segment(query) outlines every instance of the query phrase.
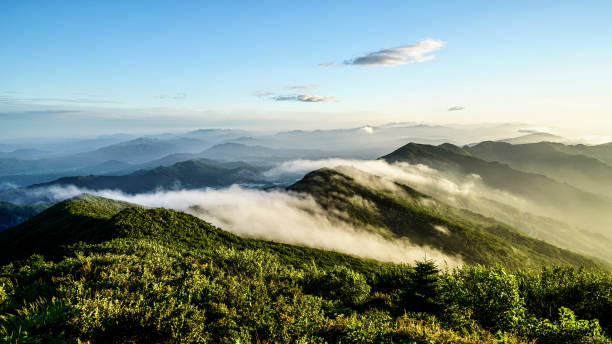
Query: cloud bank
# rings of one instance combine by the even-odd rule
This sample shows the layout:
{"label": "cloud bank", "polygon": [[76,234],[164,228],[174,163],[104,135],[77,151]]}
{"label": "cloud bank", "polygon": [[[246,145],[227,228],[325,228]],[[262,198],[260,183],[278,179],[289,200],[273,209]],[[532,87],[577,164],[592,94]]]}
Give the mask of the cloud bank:
{"label": "cloud bank", "polygon": [[450,267],[455,267],[463,264],[459,258],[449,256],[432,248],[413,245],[406,239],[388,240],[381,235],[363,228],[359,228],[332,217],[309,196],[279,191],[266,191],[242,188],[238,186],[221,189],[166,191],[133,195],[128,195],[121,192],[108,190],[95,191],[80,189],[73,186],[52,189],[58,198],[64,199],[86,192],[104,197],[121,200],[151,207],[166,207],[187,212],[231,232],[243,236],[317,248],[385,261],[410,263],[424,258],[433,259]]}
{"label": "cloud bank", "polygon": [[369,53],[351,60],[346,61],[343,63],[347,65],[370,66],[395,66],[418,62],[422,62],[434,59],[434,55],[426,55],[443,47],[446,43],[442,40],[429,38],[418,42],[414,44],[401,46],[393,48],[389,48]]}

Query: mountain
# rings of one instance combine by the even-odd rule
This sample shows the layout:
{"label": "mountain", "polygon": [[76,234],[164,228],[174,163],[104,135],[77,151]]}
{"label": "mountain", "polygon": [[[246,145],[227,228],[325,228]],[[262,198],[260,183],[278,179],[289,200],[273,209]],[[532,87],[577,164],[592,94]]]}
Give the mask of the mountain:
{"label": "mountain", "polygon": [[606,144],[594,145],[584,145],[566,146],[563,148],[570,152],[576,154],[582,154],[598,159],[607,164],[612,166],[612,143],[604,143]]}
{"label": "mountain", "polygon": [[36,149],[27,149],[19,149],[9,152],[0,152],[0,158],[10,158],[31,159],[38,159],[52,154],[51,151]]}
{"label": "mountain", "polygon": [[487,161],[495,161],[507,164],[515,169],[545,175],[593,193],[599,193],[603,195],[612,195],[612,167],[595,158],[586,155],[569,153],[572,149],[564,145],[545,142],[528,144],[513,145],[508,143],[487,141],[471,147],[464,147],[465,150],[474,156]]}
{"label": "mountain", "polygon": [[287,160],[298,159],[314,159],[328,157],[327,153],[316,150],[294,149],[288,149],[270,148],[262,146],[252,146],[236,143],[224,143],[212,147],[200,153],[199,156],[215,160],[244,161],[251,163],[268,163]]}
{"label": "mountain", "polygon": [[532,203],[533,207],[531,212],[562,220],[576,226],[596,232],[607,233],[612,222],[612,200],[606,197],[581,190],[573,186],[555,180],[543,175],[516,170],[503,163],[486,161],[473,156],[469,151],[450,144],[443,144],[439,146],[423,145],[414,143],[410,143],[381,158],[390,163],[401,162],[426,165],[453,176],[465,179],[466,175],[477,174],[486,185],[492,188],[504,191],[524,199]]}
{"label": "mountain", "polygon": [[425,261],[412,266],[376,262],[333,252],[238,237],[190,215],[167,209],[148,209],[132,204],[86,195],[54,205],[20,226],[0,232],[1,289],[0,334],[5,342],[203,343],[252,343],[368,343],[372,342],[421,343],[530,343],[608,343],[612,318],[612,276],[602,271],[564,267],[549,268],[541,272],[523,271],[509,274],[501,268],[469,267],[443,273],[431,262]]}
{"label": "mountain", "polygon": [[0,231],[4,230],[10,227],[18,225],[47,208],[47,205],[29,205],[15,204],[7,202],[0,202]]}
{"label": "mountain", "polygon": [[157,189],[172,189],[228,186],[232,184],[258,184],[265,183],[265,179],[260,173],[259,169],[243,163],[221,163],[204,159],[200,160],[190,160],[177,163],[171,166],[158,167],[151,170],[141,170],[130,174],[118,176],[102,176],[96,175],[69,177],[64,177],[48,183],[33,185],[29,188],[37,188],[53,186],[64,186],[71,185],[92,190],[101,190],[105,189],[120,190],[127,193],[137,193],[153,191]]}
{"label": "mountain", "polygon": [[416,245],[431,247],[451,256],[459,256],[465,263],[491,265],[500,264],[508,268],[535,267],[550,263],[582,265],[594,265],[592,261],[569,251],[560,249],[542,241],[527,237],[508,225],[472,212],[452,207],[419,192],[405,185],[397,183],[389,188],[381,178],[373,175],[360,175],[360,172],[347,170],[351,173],[356,173],[359,177],[353,177],[332,169],[321,169],[308,174],[301,180],[289,188],[290,191],[305,193],[313,197],[328,213],[335,214],[345,221],[356,224],[360,227],[367,227],[395,238],[406,238]]}
{"label": "mountain", "polygon": [[108,146],[89,152],[83,153],[73,156],[73,158],[87,157],[89,159],[100,161],[117,160],[130,163],[143,163],[150,160],[157,159],[169,154],[176,153],[192,153],[200,151],[209,146],[208,142],[192,138],[178,138],[162,139],[156,138],[142,137],[136,139]]}
{"label": "mountain", "polygon": [[172,154],[179,153],[196,153],[211,146],[208,143],[199,139],[190,138],[174,137],[163,139],[152,137],[143,137],[106,146],[93,150],[75,154],[63,155],[41,159],[28,160],[21,158],[0,158],[0,176],[23,174],[34,174],[79,173],[85,170],[92,171],[97,174],[103,174],[106,170],[105,164],[112,162],[116,164],[140,164]]}
{"label": "mountain", "polygon": [[568,139],[560,136],[548,133],[542,132],[536,132],[520,136],[501,140],[496,141],[499,142],[503,142],[511,144],[524,144],[544,142],[552,142],[563,143],[569,141]]}

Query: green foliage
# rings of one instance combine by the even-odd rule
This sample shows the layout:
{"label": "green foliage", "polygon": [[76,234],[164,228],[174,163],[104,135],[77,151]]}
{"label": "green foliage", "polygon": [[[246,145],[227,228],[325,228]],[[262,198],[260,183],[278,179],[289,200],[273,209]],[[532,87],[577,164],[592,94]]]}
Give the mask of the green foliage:
{"label": "green foliage", "polygon": [[537,339],[537,343],[546,344],[584,344],[609,343],[602,331],[597,320],[577,320],[572,310],[561,306],[558,311],[558,320],[553,322],[547,319],[531,319],[524,324],[526,335]]}
{"label": "green foliage", "polygon": [[517,276],[522,294],[529,312],[543,318],[556,319],[558,309],[562,307],[571,309],[581,318],[590,320],[598,319],[608,333],[612,333],[612,275],[601,271],[590,271],[583,268],[555,267],[553,268],[544,268],[540,274],[533,274],[529,272],[519,272]]}
{"label": "green foliage", "polygon": [[305,286],[306,290],[310,291],[332,300],[338,300],[343,305],[353,306],[362,304],[369,295],[371,289],[363,275],[344,266],[337,266],[327,271],[322,271],[315,269],[305,276]]}
{"label": "green foliage", "polygon": [[466,310],[471,310],[473,318],[484,327],[493,330],[510,330],[516,327],[526,313],[524,301],[520,294],[517,280],[515,276],[506,273],[503,268],[487,268],[480,266],[465,267],[454,274],[448,274],[444,276],[442,285],[445,304],[455,303],[460,307]]}
{"label": "green foliage", "polygon": [[[166,343],[527,343],[535,339],[543,343],[563,342],[604,343],[609,340],[604,329],[610,324],[606,316],[610,275],[571,267],[548,269],[540,273],[524,270],[511,275],[501,268],[467,267],[451,272],[440,273],[432,262],[420,262],[416,266],[385,264],[330,252],[237,237],[189,215],[162,209],[147,209],[91,198],[69,202],[41,214],[31,223],[20,226],[21,233],[9,234],[25,248],[25,238],[36,239],[32,233],[50,236],[48,243],[63,246],[62,252],[49,248],[50,255],[33,255],[0,267],[0,341],[10,343],[130,343],[141,342]],[[559,305],[576,308],[576,316],[567,308],[551,317],[542,310]],[[65,237],[54,226],[61,220],[65,236],[82,230],[80,243]],[[420,314],[408,309],[408,297],[421,302]],[[583,298],[573,296],[574,288],[590,288]],[[555,291],[554,283],[560,283],[560,289]],[[586,299],[596,297],[590,304]]]}
{"label": "green foliage", "polygon": [[401,302],[406,309],[419,312],[438,313],[440,306],[440,289],[439,270],[433,261],[417,262],[409,282],[404,289]]}

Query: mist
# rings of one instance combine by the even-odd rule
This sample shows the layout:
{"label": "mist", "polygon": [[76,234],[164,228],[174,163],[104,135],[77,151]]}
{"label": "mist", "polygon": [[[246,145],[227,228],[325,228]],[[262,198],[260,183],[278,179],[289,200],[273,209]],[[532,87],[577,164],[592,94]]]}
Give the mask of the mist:
{"label": "mist", "polygon": [[[386,228],[364,228],[356,226],[347,214],[330,213],[321,208],[311,197],[282,190],[266,191],[236,186],[222,189],[172,190],[160,190],[148,193],[128,194],[115,190],[96,190],[80,189],[73,186],[29,189],[26,197],[34,197],[52,202],[69,198],[84,192],[152,207],[165,207],[187,212],[238,235],[336,251],[358,256],[393,262],[411,262],[425,257],[456,266],[461,264],[461,257],[450,257],[429,247],[419,247],[404,239],[396,239]],[[270,180],[298,180],[311,171],[322,168],[333,168],[353,178],[357,183],[375,190],[386,190],[400,196],[405,192],[397,183],[406,185],[435,199],[422,199],[422,205],[436,211],[439,201],[459,209],[464,209],[496,219],[514,227],[525,234],[574,251],[612,261],[612,250],[606,245],[607,241],[592,235],[580,229],[551,218],[546,209],[535,203],[505,191],[486,186],[478,175],[458,175],[442,172],[424,165],[414,165],[406,163],[388,163],[382,160],[321,159],[317,160],[295,160],[281,163],[263,174]]]}
{"label": "mist", "polygon": [[[423,200],[422,204],[435,211],[439,201],[456,208],[463,209],[492,218],[514,227],[526,235],[546,241],[557,246],[612,262],[612,248],[608,236],[596,232],[590,227],[581,228],[563,222],[546,205],[529,200],[508,192],[487,186],[478,175],[463,175],[442,172],[424,165],[414,165],[402,162],[390,164],[383,160],[361,160],[325,159],[321,160],[297,160],[286,162],[267,172],[270,177],[291,175],[300,176],[312,170],[322,168],[332,168],[352,178],[357,182],[374,190],[387,190],[401,196],[405,191],[395,183],[408,186],[428,196],[432,196],[436,200]],[[590,224],[590,219],[574,214],[565,214],[565,218],[572,217],[574,223]]]}
{"label": "mist", "polygon": [[331,216],[309,196],[287,192],[246,189],[236,185],[228,188],[220,189],[164,191],[131,195],[119,191],[107,190],[95,191],[70,187],[61,187],[50,190],[58,198],[68,198],[85,192],[108,198],[121,200],[149,207],[163,207],[187,212],[232,233],[242,236],[335,251],[356,256],[397,263],[411,263],[417,260],[432,259],[442,266],[455,267],[462,265],[461,257],[451,257],[433,248],[417,246],[406,239],[390,239],[369,229],[357,227]]}

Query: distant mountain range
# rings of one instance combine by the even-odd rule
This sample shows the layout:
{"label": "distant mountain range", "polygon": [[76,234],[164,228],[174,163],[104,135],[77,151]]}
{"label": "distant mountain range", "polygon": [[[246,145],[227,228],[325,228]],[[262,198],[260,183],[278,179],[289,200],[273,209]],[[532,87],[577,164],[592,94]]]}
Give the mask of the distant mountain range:
{"label": "distant mountain range", "polygon": [[471,147],[464,147],[465,150],[474,156],[487,161],[495,161],[507,164],[515,169],[545,175],[580,188],[587,191],[604,195],[612,195],[612,167],[593,156],[597,155],[589,152],[595,147],[569,146],[556,143],[545,142],[515,145],[507,143],[487,141]]}
{"label": "distant mountain range", "polygon": [[509,192],[532,202],[539,212],[547,216],[559,219],[583,228],[589,228],[593,231],[607,232],[612,222],[612,199],[601,195],[587,192],[568,184],[557,181],[544,175],[526,172],[515,169],[506,164],[493,161],[486,161],[472,155],[469,150],[450,144],[435,146],[410,143],[383,157],[388,163],[401,162],[406,162],[414,164],[423,164],[452,175],[464,176],[477,173],[485,184],[493,188]]}
{"label": "distant mountain range", "polygon": [[513,144],[523,144],[545,142],[549,142],[566,143],[570,141],[566,138],[553,134],[542,132],[537,132],[531,133],[521,136],[507,139],[500,140],[497,142],[503,142]]}
{"label": "distant mountain range", "polygon": [[174,190],[186,188],[219,187],[245,183],[252,184],[259,184],[266,183],[265,179],[261,174],[262,170],[244,163],[224,163],[203,159],[179,162],[170,166],[162,166],[149,170],[140,170],[127,175],[115,176],[102,176],[96,175],[69,177],[64,177],[51,182],[33,185],[29,188],[39,188],[53,186],[63,186],[72,185],[91,190],[118,190],[128,193],[139,193],[153,191],[157,189]]}

